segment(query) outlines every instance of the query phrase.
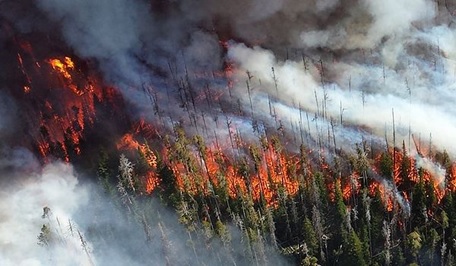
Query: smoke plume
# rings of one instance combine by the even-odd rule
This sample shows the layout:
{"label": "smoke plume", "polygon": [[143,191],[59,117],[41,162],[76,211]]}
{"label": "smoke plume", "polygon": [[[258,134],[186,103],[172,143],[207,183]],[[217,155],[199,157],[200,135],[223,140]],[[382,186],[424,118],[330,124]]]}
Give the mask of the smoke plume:
{"label": "smoke plume", "polygon": [[[158,241],[144,246],[144,232],[140,226],[130,229],[129,221],[118,219],[115,209],[103,196],[93,198],[90,186],[80,185],[71,166],[61,163],[48,164],[42,169],[32,153],[17,137],[33,135],[21,122],[29,109],[16,103],[27,97],[17,92],[24,87],[14,69],[10,69],[9,60],[23,61],[13,47],[23,35],[35,41],[31,50],[23,43],[20,49],[37,51],[46,54],[70,53],[87,62],[88,67],[100,72],[104,83],[119,89],[127,103],[130,116],[134,119],[141,118],[169,130],[178,120],[190,131],[201,133],[210,141],[233,132],[247,139],[255,139],[267,130],[280,129],[284,138],[301,140],[314,149],[318,144],[322,149],[351,148],[353,144],[368,140],[377,143],[400,146],[403,141],[416,153],[420,152],[412,142],[412,136],[417,136],[419,146],[446,148],[452,156],[456,155],[452,139],[456,134],[456,93],[456,31],[453,19],[456,4],[448,0],[445,4],[428,0],[379,1],[357,0],[341,1],[335,0],[313,1],[283,0],[186,1],[68,0],[2,0],[0,4],[0,54],[7,59],[1,62],[0,85],[3,91],[0,95],[1,177],[2,182],[0,212],[0,265],[36,265],[98,262],[139,265],[151,257],[163,265],[166,259],[159,253],[149,252],[162,246]],[[97,249],[102,241],[95,236],[85,245],[95,250],[84,255],[80,237],[56,233],[67,224],[68,218],[85,236],[90,226],[102,229],[105,224],[128,239],[130,249],[113,240],[113,250]],[[158,240],[166,229],[178,252],[189,252],[178,236],[184,231],[177,223],[164,230],[157,219],[152,230]],[[60,242],[46,249],[37,245],[37,237],[43,224],[51,226]],[[421,158],[418,165],[444,179],[444,171]],[[89,213],[98,219],[95,225],[81,213]],[[41,219],[44,207],[49,207],[53,212]],[[44,85],[31,90],[42,89],[44,94],[53,94]],[[99,204],[92,208],[89,203],[98,200]],[[394,186],[390,193],[401,195]],[[175,256],[178,264],[186,259]],[[159,215],[172,215],[163,209]]]}
{"label": "smoke plume", "polygon": [[[15,184],[8,184],[2,187],[0,194],[1,201],[0,210],[2,224],[0,242],[1,249],[0,256],[0,264],[5,265],[70,265],[74,263],[81,265],[88,265],[88,258],[84,256],[79,238],[71,235],[67,229],[70,224],[74,227],[72,234],[77,234],[77,225],[71,219],[78,209],[88,203],[89,194],[86,188],[80,187],[71,167],[60,163],[55,163],[44,167],[43,169],[26,176],[14,176]],[[43,225],[50,227],[49,238],[46,247],[39,246],[37,238]],[[42,213],[44,208],[51,208],[46,214]],[[1,178],[9,178],[4,176]]]}
{"label": "smoke plume", "polygon": [[[298,106],[311,117],[316,116],[328,125],[333,119],[338,136],[357,140],[363,137],[388,136],[391,140],[393,108],[398,140],[408,139],[409,132],[427,138],[431,133],[433,144],[448,148],[454,155],[449,137],[456,133],[452,110],[455,65],[452,58],[455,53],[451,44],[454,37],[451,13],[452,3],[441,6],[432,1],[423,0],[410,2],[384,1],[380,3],[369,1],[319,1],[308,3],[293,0],[268,2],[250,1],[231,1],[227,3],[214,3],[210,1],[158,2],[97,1],[59,1],[48,0],[36,2],[37,6],[52,23],[57,26],[67,44],[81,57],[97,61],[106,81],[120,88],[135,110],[134,114],[142,116],[152,121],[159,119],[153,113],[160,109],[163,125],[182,119],[190,125],[202,127],[203,113],[208,114],[216,121],[218,116],[229,116],[232,121],[240,120],[236,114],[216,106],[208,107],[197,99],[193,110],[179,100],[179,88],[189,87],[193,98],[203,94],[205,86],[224,91],[221,101],[233,104],[240,100],[245,113],[251,113],[245,83],[251,77],[252,99],[255,104],[252,117],[242,117],[247,121],[238,123],[237,128],[251,120],[267,121],[271,96],[277,118],[287,128],[300,123]],[[227,83],[214,77],[212,73],[222,70],[225,60],[235,62],[234,95],[229,96]],[[168,102],[156,108],[145,96],[145,86],[157,94],[158,103]],[[351,125],[367,126],[373,135],[351,129]],[[226,58],[219,42],[231,40]],[[213,124],[219,133],[223,135],[221,125]],[[183,108],[169,108],[165,106],[184,106]],[[214,123],[210,118],[205,123]]]}

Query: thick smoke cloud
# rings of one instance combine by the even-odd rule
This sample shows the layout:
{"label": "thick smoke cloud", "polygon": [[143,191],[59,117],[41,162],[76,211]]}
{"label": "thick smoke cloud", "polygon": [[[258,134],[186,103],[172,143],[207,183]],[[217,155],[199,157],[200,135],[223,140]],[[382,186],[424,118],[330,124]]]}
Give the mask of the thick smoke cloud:
{"label": "thick smoke cloud", "polygon": [[[131,195],[131,199],[136,205],[125,208],[115,190],[111,194],[101,190],[101,186],[93,184],[76,173],[71,164],[56,161],[43,166],[30,150],[20,146],[13,146],[4,137],[0,143],[0,265],[10,266],[79,265],[162,265],[169,263],[177,265],[192,265],[196,256],[199,264],[214,265],[223,262],[239,265],[249,264],[244,251],[242,235],[238,227],[227,225],[233,244],[233,248],[227,248],[217,237],[210,239],[210,246],[207,245],[209,238],[199,238],[196,233],[190,243],[189,232],[179,222],[175,213],[162,205],[158,199],[148,198],[144,201]],[[8,122],[17,122],[12,102],[8,102],[9,97],[3,96],[6,103],[0,110],[4,115],[1,120],[6,128]],[[276,253],[267,254],[270,265],[288,265],[288,262]],[[220,254],[228,254],[223,259]]]}
{"label": "thick smoke cloud", "polygon": [[[5,266],[22,265],[26,266],[57,265],[138,265],[164,265],[169,262],[178,265],[191,265],[196,256],[200,264],[213,265],[223,262],[246,266],[248,262],[244,255],[241,231],[233,226],[228,226],[234,246],[228,250],[218,238],[211,239],[209,249],[204,239],[193,239],[191,243],[188,237],[189,232],[179,223],[175,214],[153,199],[148,199],[147,203],[136,202],[134,213],[119,206],[118,202],[87,182],[81,183],[72,166],[66,163],[56,162],[47,165],[41,170],[39,166],[31,172],[15,171],[14,182],[9,182],[0,188],[0,264]],[[287,261],[277,255],[268,254],[270,265],[288,265]],[[38,239],[44,225],[49,230],[44,239]],[[224,253],[231,254],[224,259],[219,256]],[[225,259],[230,257],[232,261],[225,261]],[[26,163],[34,163],[32,159]],[[2,180],[8,177],[2,176]]]}
{"label": "thick smoke cloud", "polygon": [[[15,184],[5,184],[0,191],[0,219],[1,223],[0,232],[0,265],[70,265],[74,263],[81,265],[89,265],[87,259],[82,252],[79,238],[59,233],[68,226],[68,222],[79,208],[87,204],[88,196],[87,189],[80,187],[71,167],[60,163],[48,165],[40,171],[26,176],[15,176]],[[55,237],[56,243],[48,248],[39,246],[37,237],[43,224],[52,226],[52,233]],[[44,207],[52,208],[46,217],[42,217]],[[56,218],[61,221],[59,226]],[[2,179],[8,178],[2,175]]]}
{"label": "thick smoke cloud", "polygon": [[[167,101],[168,106],[183,106],[178,96],[178,87],[184,83],[191,87],[196,96],[203,94],[204,84],[217,87],[227,85],[201,74],[221,70],[224,59],[219,40],[235,39],[228,47],[228,59],[234,61],[237,67],[235,97],[228,97],[226,86],[223,100],[235,106],[237,98],[244,102],[244,113],[250,113],[245,84],[248,70],[254,77],[252,81],[255,108],[254,119],[266,120],[270,103],[267,94],[274,96],[275,100],[292,108],[299,104],[309,117],[325,112],[322,123],[330,124],[330,120],[338,121],[343,109],[343,120],[346,124],[368,126],[375,135],[383,137],[385,132],[392,132],[392,109],[394,109],[399,146],[402,139],[407,140],[409,131],[424,138],[432,134],[432,143],[451,149],[450,137],[456,133],[451,105],[454,100],[451,91],[454,87],[454,50],[451,44],[454,37],[450,14],[452,5],[440,6],[432,1],[348,1],[318,1],[307,3],[292,0],[274,1],[232,1],[224,3],[201,1],[170,2],[165,4],[122,1],[61,1],[45,0],[36,4],[52,21],[61,25],[62,34],[69,45],[82,57],[97,59],[106,79],[122,89],[127,99],[136,107],[140,114],[153,120],[153,105],[144,94],[144,86],[150,86],[158,95],[159,101]],[[173,120],[195,120],[187,123],[202,127],[202,112],[211,113],[214,118],[203,122],[219,129],[219,123],[213,123],[217,116],[228,116],[226,109],[212,106],[211,110],[200,101],[189,117],[184,109],[162,107],[163,114]],[[277,114],[288,128],[299,122],[297,111]],[[343,139],[350,130],[339,124],[337,130]],[[276,71],[277,90],[273,79],[272,66]],[[285,48],[290,48],[285,59],[282,54]],[[239,119],[229,115],[232,122]],[[236,125],[242,129],[244,121]],[[359,135],[365,132],[352,132]],[[439,130],[444,125],[446,130]]]}
{"label": "thick smoke cloud", "polygon": [[[450,93],[454,86],[450,73],[430,73],[435,76],[435,80],[419,80],[419,75],[425,75],[421,71],[431,71],[428,66],[407,54],[402,54],[417,61],[420,66],[427,68],[420,70],[416,64],[411,64],[411,71],[418,71],[414,75],[410,75],[409,82],[406,78],[409,70],[404,69],[399,73],[390,69],[386,70],[384,80],[382,76],[383,70],[381,66],[370,66],[357,64],[349,65],[345,62],[335,62],[331,68],[337,69],[340,76],[334,78],[333,83],[324,85],[319,84],[320,74],[316,69],[305,70],[302,63],[291,60],[284,62],[279,62],[271,52],[257,47],[252,49],[240,44],[235,44],[229,51],[229,57],[238,64],[240,68],[238,72],[240,80],[247,80],[246,70],[257,79],[251,84],[261,92],[255,96],[256,107],[261,100],[266,104],[267,99],[264,94],[276,95],[274,80],[271,70],[271,65],[275,70],[275,74],[278,81],[280,101],[286,102],[290,105],[299,104],[312,113],[322,112],[324,102],[316,103],[315,94],[322,101],[326,94],[328,101],[325,111],[329,117],[337,120],[341,113],[340,106],[344,108],[343,117],[347,124],[351,124],[367,126],[381,137],[387,131],[391,138],[392,128],[392,112],[394,108],[398,140],[396,144],[402,143],[402,139],[408,139],[409,126],[414,134],[422,134],[425,139],[432,133],[432,141],[442,147],[452,147],[451,137],[456,131],[451,105],[455,98]],[[298,112],[291,113],[287,112],[278,116],[298,121]],[[348,88],[350,82],[354,86],[360,86],[356,90]],[[244,85],[241,83],[238,91],[245,90]],[[245,100],[246,106],[249,100]]]}
{"label": "thick smoke cloud", "polygon": [[[204,132],[209,139],[211,134],[226,135],[228,122],[246,138],[252,137],[253,121],[260,121],[264,127],[284,128],[287,134],[304,134],[309,144],[332,131],[339,146],[353,147],[353,143],[369,140],[392,143],[393,111],[396,133],[396,145],[400,146],[403,140],[413,150],[412,135],[439,148],[445,148],[454,156],[456,152],[452,139],[456,134],[456,112],[454,108],[456,83],[456,34],[453,17],[456,4],[448,0],[444,5],[428,0],[385,1],[351,0],[300,1],[296,0],[173,1],[77,0],[5,1],[0,1],[1,20],[11,21],[17,31],[26,34],[36,31],[47,33],[59,32],[67,45],[81,58],[95,61],[107,83],[114,85],[123,92],[135,114],[154,122],[159,119],[166,126],[181,119],[190,127],[209,128],[215,132]],[[28,150],[4,144],[0,166],[17,175],[22,164],[30,165],[24,178],[14,188],[18,195],[8,195],[8,190],[2,189],[1,222],[2,264],[46,264],[49,258],[36,244],[36,236],[42,222],[40,215],[44,206],[52,207],[53,217],[76,219],[89,199],[86,187],[79,186],[70,166],[61,164],[49,165],[40,172],[38,164]],[[0,95],[0,136],[10,136],[14,130],[16,105],[6,96]],[[228,82],[218,74],[230,63],[234,63],[233,87],[228,89]],[[444,175],[443,170],[424,159],[418,159],[419,166],[434,172],[441,179]],[[203,101],[205,87],[211,88],[218,97],[218,102]],[[116,254],[105,251],[99,251],[97,262]],[[0,44],[11,36],[7,30],[0,32]],[[139,263],[134,255],[126,254],[129,263]],[[90,225],[89,221],[82,219],[78,222],[82,227]],[[158,94],[155,103],[150,100],[151,91]],[[122,233],[124,223],[114,225]],[[11,242],[19,234],[21,242]],[[328,139],[324,145],[332,146],[333,142]],[[25,258],[22,250],[30,250]],[[103,217],[115,217],[110,213]]]}

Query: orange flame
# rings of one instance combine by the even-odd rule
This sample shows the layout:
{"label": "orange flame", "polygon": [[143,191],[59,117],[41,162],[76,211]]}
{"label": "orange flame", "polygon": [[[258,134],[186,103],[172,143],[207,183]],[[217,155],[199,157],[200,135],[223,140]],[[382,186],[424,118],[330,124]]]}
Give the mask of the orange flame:
{"label": "orange flame", "polygon": [[456,192],[456,164],[453,163],[451,166],[450,171],[449,178],[447,186],[448,189],[453,192]]}
{"label": "orange flame", "polygon": [[386,211],[390,212],[393,211],[394,205],[394,201],[393,196],[382,183],[376,182],[372,182],[369,187],[369,191],[371,196],[374,196],[377,192],[378,191],[381,197],[384,206],[386,210]]}
{"label": "orange flame", "polygon": [[[70,143],[75,154],[80,154],[80,143],[87,124],[93,123],[95,116],[95,101],[103,99],[103,90],[96,77],[90,75],[88,76],[77,69],[73,61],[70,57],[63,57],[46,60],[54,71],[58,73],[56,80],[54,73],[41,73],[42,76],[50,75],[49,82],[51,87],[56,86],[65,88],[58,93],[59,97],[58,101],[45,94],[43,100],[44,106],[40,113],[40,124],[42,140],[38,144],[41,154],[45,157],[50,153],[52,147],[58,147],[63,153],[63,157],[67,162],[69,159],[69,151],[67,145]],[[23,89],[27,93],[33,93],[28,85]],[[36,97],[43,97],[43,95],[36,92]],[[48,141],[47,145],[42,144]],[[42,68],[40,72],[45,71]]]}
{"label": "orange flame", "polygon": [[[452,166],[449,180],[445,188],[445,180],[438,176],[435,176],[426,169],[422,169],[418,170],[416,164],[416,159],[410,156],[404,157],[404,152],[396,150],[397,151],[389,151],[394,163],[393,176],[393,181],[396,186],[400,186],[407,182],[411,185],[406,189],[412,190],[414,185],[418,184],[419,182],[423,182],[427,184],[432,184],[433,190],[432,192],[435,196],[438,204],[446,194],[446,190],[452,191],[456,191],[456,167]],[[394,201],[393,197],[385,195],[387,193],[380,183],[379,190],[385,199],[388,199],[384,202],[386,205],[388,210],[392,210],[392,201]],[[410,167],[407,176],[401,175],[401,164],[403,160],[408,160]],[[404,199],[409,200],[411,191],[402,191]],[[380,160],[380,156],[377,156],[376,160],[378,165]],[[374,171],[378,172],[377,167],[375,167]],[[374,191],[370,190],[372,194]]]}
{"label": "orange flame", "polygon": [[49,62],[53,69],[60,73],[67,79],[71,79],[73,77],[72,76],[69,72],[70,70],[74,70],[74,63],[70,57],[64,57],[64,59],[63,61],[59,59],[50,59]]}
{"label": "orange flame", "polygon": [[[295,159],[289,157],[283,152],[279,152],[270,145],[261,152],[261,162],[257,166],[255,172],[251,169],[247,176],[242,176],[236,169],[234,165],[222,151],[206,148],[203,155],[204,159],[200,159],[199,169],[197,173],[193,173],[188,171],[183,163],[178,161],[168,161],[176,177],[178,186],[180,189],[192,194],[202,191],[207,194],[213,189],[209,186],[220,186],[222,176],[226,181],[226,187],[231,198],[243,196],[250,191],[253,200],[259,200],[263,197],[268,205],[276,205],[278,197],[278,188],[282,186],[288,195],[295,195],[299,188],[299,182],[295,180],[289,175],[288,166],[294,163]],[[193,155],[195,162],[197,156]]]}
{"label": "orange flame", "polygon": [[343,197],[347,202],[352,195],[357,195],[359,192],[361,187],[361,183],[359,181],[360,176],[359,174],[355,172],[350,176],[347,179],[342,189]]}
{"label": "orange flame", "polygon": [[153,172],[151,171],[146,174],[145,190],[148,194],[152,193],[159,184],[159,179],[157,175]]}
{"label": "orange flame", "polygon": [[144,180],[145,192],[148,194],[152,193],[155,189],[160,183],[159,177],[156,173],[157,167],[157,157],[152,151],[147,144],[140,144],[135,138],[133,134],[127,133],[118,141],[117,145],[117,149],[120,150],[135,151],[139,151],[145,160],[150,169],[140,178]]}

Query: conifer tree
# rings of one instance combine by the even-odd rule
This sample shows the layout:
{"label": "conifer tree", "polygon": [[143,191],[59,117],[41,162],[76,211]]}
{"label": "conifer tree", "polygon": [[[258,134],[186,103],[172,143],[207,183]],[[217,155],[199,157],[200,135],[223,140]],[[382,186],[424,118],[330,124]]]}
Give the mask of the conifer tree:
{"label": "conifer tree", "polygon": [[416,231],[412,231],[407,237],[407,241],[406,244],[409,255],[409,261],[412,262],[418,262],[418,255],[422,247],[422,239],[420,233]]}
{"label": "conifer tree", "polygon": [[343,251],[340,264],[343,265],[355,265],[364,266],[367,264],[366,263],[363,256],[362,245],[360,240],[356,233],[352,230],[351,232],[348,232],[347,237],[346,235],[345,240],[342,245],[343,245]]}

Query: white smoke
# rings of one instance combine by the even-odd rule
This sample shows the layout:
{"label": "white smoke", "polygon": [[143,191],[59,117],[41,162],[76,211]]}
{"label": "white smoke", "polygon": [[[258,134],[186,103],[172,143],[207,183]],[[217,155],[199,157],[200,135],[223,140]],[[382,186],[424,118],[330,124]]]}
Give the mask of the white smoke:
{"label": "white smoke", "polygon": [[[452,148],[451,136],[456,134],[455,114],[451,106],[455,99],[454,90],[454,58],[450,58],[453,50],[446,43],[452,38],[450,33],[447,37],[441,37],[442,48],[437,53],[425,58],[408,47],[409,51],[399,46],[392,50],[383,50],[383,55],[377,52],[373,55],[385,59],[392,68],[382,64],[369,64],[343,60],[329,63],[325,67],[326,74],[316,71],[320,64],[317,60],[305,70],[302,61],[290,60],[280,61],[270,51],[257,47],[249,48],[242,44],[233,44],[229,50],[229,56],[239,67],[236,79],[240,81],[238,85],[238,91],[245,90],[246,71],[255,77],[252,83],[257,91],[277,97],[283,102],[291,106],[298,104],[306,110],[315,113],[325,112],[329,118],[337,121],[341,114],[341,106],[343,106],[343,120],[348,124],[360,125],[369,127],[373,133],[383,137],[386,131],[391,140],[394,109],[397,144],[401,144],[403,139],[408,141],[409,128],[413,134],[427,136],[432,133],[432,143],[440,147],[445,147],[455,154],[456,150]],[[439,33],[454,31],[440,26],[415,35],[428,47],[436,47],[433,39],[440,39]],[[296,113],[280,113],[282,117],[297,120]],[[321,75],[333,75],[330,82],[321,83]],[[277,94],[272,71],[274,67],[278,88]],[[410,40],[407,33],[404,40]],[[262,100],[258,96],[254,96],[258,100]],[[264,96],[262,101],[268,101]],[[445,57],[439,56],[443,52]],[[319,103],[315,96],[319,97]]]}
{"label": "white smoke", "polygon": [[443,167],[427,158],[417,155],[416,157],[415,155],[416,162],[416,166],[417,168],[421,168],[429,172],[434,180],[433,180],[435,184],[438,184],[441,189],[445,189],[445,181],[446,171]]}
{"label": "white smoke", "polygon": [[[142,1],[131,3],[124,0],[91,2],[86,0],[72,1],[45,0],[37,3],[49,18],[61,24],[61,31],[67,42],[81,57],[97,59],[107,81],[117,85],[140,114],[153,120],[153,105],[143,91],[145,84],[155,91],[162,110],[171,121],[184,120],[196,127],[203,128],[202,113],[210,113],[215,121],[217,116],[233,116],[215,104],[209,109],[201,100],[204,88],[226,86],[208,75],[197,76],[203,72],[220,71],[224,60],[216,34],[245,40],[247,44],[231,43],[227,57],[238,65],[237,74],[234,80],[238,82],[234,97],[229,96],[227,87],[221,100],[234,107],[238,98],[243,104],[244,113],[250,113],[250,106],[245,83],[247,70],[253,75],[251,99],[255,102],[254,119],[266,120],[271,98],[291,107],[301,106],[312,118],[313,114],[323,115],[328,125],[331,120],[369,128],[374,136],[391,138],[393,114],[394,108],[397,143],[408,139],[409,132],[425,136],[432,134],[432,142],[440,147],[445,147],[455,155],[449,136],[456,135],[455,115],[451,106],[456,99],[452,91],[455,87],[456,55],[453,45],[454,32],[453,28],[436,20],[438,6],[432,1],[351,1],[344,3],[337,1],[319,1],[305,4],[295,0],[269,2],[237,1],[215,5],[209,1],[189,1],[184,3],[163,5],[160,11]],[[304,67],[301,56],[284,59],[276,53],[282,46],[300,47],[302,54],[311,54]],[[278,115],[284,124],[300,123],[297,113],[283,110]],[[187,92],[187,110],[167,106],[183,106],[181,86],[188,86],[193,92]],[[225,128],[209,120],[203,122],[222,134]],[[196,109],[191,111],[189,98],[196,99]],[[336,124],[338,130],[344,133],[343,125]],[[263,46],[249,46],[258,42]],[[273,66],[276,81],[271,70]]]}
{"label": "white smoke", "polygon": [[361,44],[361,48],[375,48],[382,38],[387,37],[396,37],[399,42],[403,37],[408,35],[413,26],[414,22],[424,23],[429,21],[434,17],[436,7],[435,2],[426,0],[412,0],[400,1],[388,0],[379,2],[365,0],[367,1],[363,1],[372,17],[372,23],[367,33],[365,41]]}
{"label": "white smoke", "polygon": [[[452,139],[456,134],[456,93],[456,33],[450,14],[437,12],[440,8],[431,0],[341,1],[334,0],[314,1],[286,0],[276,1],[242,0],[226,1],[167,1],[163,7],[150,6],[150,1],[104,0],[97,1],[85,0],[68,1],[43,0],[33,2],[55,26],[46,29],[36,16],[22,16],[21,11],[31,7],[2,9],[15,12],[0,11],[3,19],[16,22],[16,27],[23,32],[32,32],[37,29],[46,32],[60,31],[63,38],[79,57],[94,60],[101,70],[104,80],[120,88],[124,96],[139,114],[153,120],[153,106],[143,88],[150,87],[155,91],[165,117],[163,124],[171,125],[178,120],[191,120],[190,115],[196,116],[194,124],[201,128],[206,127],[226,136],[229,121],[235,134],[237,129],[251,135],[251,122],[256,119],[271,127],[284,127],[288,132],[304,130],[306,135],[314,140],[325,139],[325,145],[331,146],[333,136],[338,144],[348,147],[367,139],[379,142],[385,137],[392,142],[393,109],[397,146],[404,140],[411,146],[409,135],[432,136],[432,143],[456,156]],[[78,242],[69,237],[66,248],[54,247],[51,255],[36,244],[41,225],[46,222],[41,217],[44,206],[51,208],[53,229],[57,217],[62,221],[76,217],[89,200],[87,188],[79,185],[70,166],[58,163],[49,165],[38,173],[36,163],[25,149],[3,149],[0,167],[9,169],[17,175],[17,169],[28,166],[20,181],[1,188],[0,265],[22,265],[65,264],[66,259],[82,259],[81,263],[88,263]],[[96,251],[97,262],[141,264],[137,253],[120,252],[126,248],[114,240],[112,250]],[[147,247],[135,237],[143,236],[140,229],[131,234],[128,223],[110,223],[116,216],[107,212],[100,224],[112,226],[135,247],[142,247],[145,253],[160,248],[159,242]],[[18,107],[2,97],[0,112],[0,136],[8,136],[16,118],[9,115]],[[226,58],[235,63],[234,88],[229,93],[225,83],[216,78],[217,74],[197,76],[204,72],[220,72]],[[193,88],[197,103],[192,111],[184,110],[178,96],[183,83]],[[202,107],[203,89],[207,86],[221,95],[218,103]],[[445,172],[425,159],[419,158],[417,164],[435,175],[438,180],[443,180]],[[405,211],[409,208],[395,187],[383,180],[385,186],[394,194]],[[231,38],[238,40],[229,44],[227,58],[218,42]],[[202,120],[202,112],[211,112],[213,119]],[[181,229],[176,229],[172,236],[178,244]],[[90,220],[80,219],[82,226],[90,226]],[[14,7],[19,1],[0,1]],[[239,99],[241,111],[235,110]],[[248,96],[246,80],[251,88]],[[287,56],[280,55],[286,48]]]}
{"label": "white smoke", "polygon": [[[404,140],[411,146],[409,135],[432,136],[432,143],[455,154],[450,137],[456,134],[455,115],[453,109],[456,69],[455,35],[451,17],[433,1],[338,1],[334,0],[307,2],[292,0],[275,1],[237,0],[224,3],[208,1],[192,1],[165,3],[142,1],[131,2],[123,0],[93,2],[88,0],[68,1],[45,0],[35,3],[48,19],[56,24],[67,44],[81,57],[97,61],[105,80],[119,88],[136,113],[155,123],[159,112],[162,126],[170,128],[177,121],[182,121],[198,133],[204,131],[208,139],[227,134],[223,119],[239,122],[239,128],[245,128],[243,135],[253,134],[246,125],[258,120],[268,127],[300,128],[315,139],[329,129],[341,144],[349,140],[392,138],[393,124],[393,109],[397,144]],[[233,38],[237,40],[229,45],[227,58],[237,64],[234,91],[215,73],[221,71],[226,59],[219,41]],[[206,105],[204,92],[207,88],[219,96],[218,101]],[[246,80],[251,85],[251,96],[247,95]],[[304,116],[312,122],[305,127]],[[154,103],[151,99],[152,93],[156,93]]]}
{"label": "white smoke", "polygon": [[[79,186],[71,166],[61,163],[56,163],[45,166],[40,172],[22,177],[15,176],[15,182],[11,182],[0,189],[0,265],[70,265],[74,263],[81,265],[89,265],[89,259],[82,249],[79,236],[71,236],[68,227],[74,213],[82,206],[86,205],[88,200],[88,190]],[[55,242],[43,247],[38,245],[38,236],[43,225],[49,226]],[[47,207],[52,210],[43,218],[43,207]],[[77,225],[73,224],[73,234],[77,234]],[[2,175],[2,179],[8,178]]]}
{"label": "white smoke", "polygon": [[[148,197],[146,203],[138,199],[133,213],[119,206],[115,198],[106,197],[105,193],[87,183],[82,184],[75,173],[72,166],[66,163],[55,162],[26,176],[16,172],[13,180],[5,183],[0,190],[0,265],[9,266],[21,265],[25,266],[64,265],[139,265],[150,264],[163,265],[168,261],[180,266],[198,258],[200,264],[214,265],[224,258],[232,260],[233,264],[244,265],[248,263],[241,240],[242,234],[239,229],[228,224],[227,228],[231,236],[232,246],[228,248],[216,237],[210,239],[211,244],[207,246],[206,238],[202,235],[194,234],[193,239],[188,237],[190,233],[178,221],[178,217],[154,198]],[[289,265],[279,254],[266,254],[271,265]],[[44,224],[50,230],[43,240],[38,239]],[[136,198],[131,194],[131,199]]]}
{"label": "white smoke", "polygon": [[[411,213],[411,209],[410,202],[405,199],[397,188],[391,181],[384,178],[379,178],[377,181],[381,183],[385,190],[385,197],[389,197],[400,206],[401,210],[404,212],[405,216],[409,217]],[[386,198],[383,200],[387,200]]]}

